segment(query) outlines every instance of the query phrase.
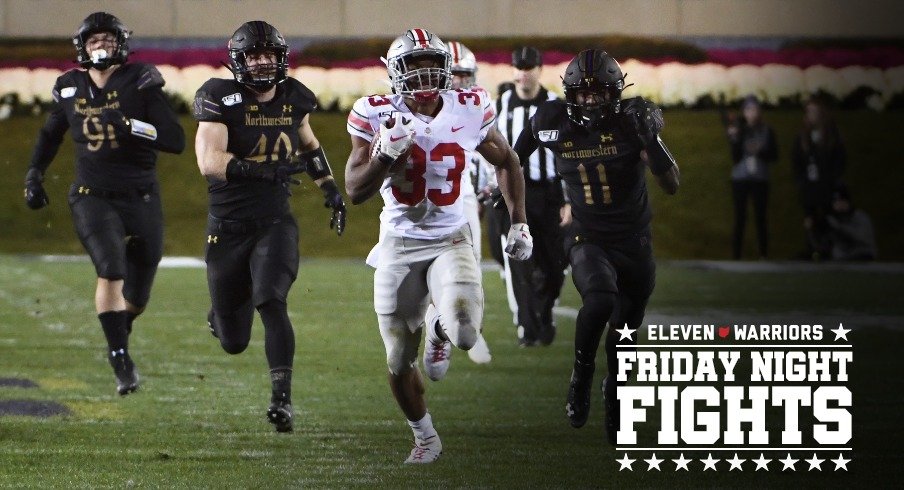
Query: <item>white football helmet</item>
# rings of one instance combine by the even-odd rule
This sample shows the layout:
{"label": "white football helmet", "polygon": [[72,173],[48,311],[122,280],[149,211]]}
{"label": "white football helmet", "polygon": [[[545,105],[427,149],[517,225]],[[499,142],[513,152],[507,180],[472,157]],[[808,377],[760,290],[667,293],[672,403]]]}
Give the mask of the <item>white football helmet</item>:
{"label": "white football helmet", "polygon": [[[415,28],[407,31],[392,42],[385,59],[389,77],[394,93],[414,98],[419,101],[431,101],[436,99],[440,92],[451,88],[451,56],[440,38],[424,29]],[[432,66],[420,66],[424,60],[433,60]]]}
{"label": "white football helmet", "polygon": [[[446,44],[446,48],[452,57],[451,71],[453,75],[457,75],[463,79],[462,87],[452,87],[457,88],[468,89],[477,84],[476,80],[477,66],[476,57],[468,48],[458,41],[451,41]],[[468,80],[463,80],[466,76]]]}

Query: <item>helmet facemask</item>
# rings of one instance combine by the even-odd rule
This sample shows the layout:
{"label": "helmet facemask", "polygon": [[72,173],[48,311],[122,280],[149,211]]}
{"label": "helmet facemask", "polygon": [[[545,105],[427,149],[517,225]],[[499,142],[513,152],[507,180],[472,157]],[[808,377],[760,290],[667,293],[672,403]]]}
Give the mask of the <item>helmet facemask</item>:
{"label": "helmet facemask", "polygon": [[[98,12],[90,15],[85,19],[72,39],[77,51],[77,62],[84,68],[93,68],[103,71],[114,65],[120,65],[127,61],[129,54],[128,40],[132,33],[114,16],[104,12]],[[105,42],[103,48],[90,50],[89,39],[96,34],[105,34],[109,39],[110,43]]]}
{"label": "helmet facemask", "polygon": [[[242,50],[230,50],[231,66],[234,76],[237,82],[265,91],[270,89],[278,83],[286,79],[288,66],[288,51],[286,47],[274,46],[261,47],[263,48],[254,47]],[[249,63],[249,57],[253,58],[265,54],[272,58],[271,62]]]}
{"label": "helmet facemask", "polygon": [[624,88],[624,76],[613,83],[604,83],[594,78],[582,79],[578,84],[566,84],[564,88],[567,111],[570,119],[574,122],[589,129],[596,129],[605,121],[612,119],[620,112],[621,93]]}
{"label": "helmet facemask", "polygon": [[446,52],[441,50],[426,49],[410,53],[404,54],[387,61],[389,76],[392,82],[394,93],[413,98],[419,102],[431,102],[437,99],[440,92],[451,88],[450,56]]}
{"label": "helmet facemask", "polygon": [[[276,28],[264,21],[252,21],[244,24],[237,29],[228,43],[230,62],[229,67],[233,74],[236,81],[259,91],[266,92],[287,78],[288,66],[288,46],[285,40]],[[269,55],[270,60],[266,62],[259,60],[264,55]]]}

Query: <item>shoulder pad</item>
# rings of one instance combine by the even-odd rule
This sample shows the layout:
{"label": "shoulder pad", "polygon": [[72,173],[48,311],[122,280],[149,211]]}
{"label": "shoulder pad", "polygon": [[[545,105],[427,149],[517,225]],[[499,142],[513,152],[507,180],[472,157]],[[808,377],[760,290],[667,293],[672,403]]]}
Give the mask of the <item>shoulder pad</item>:
{"label": "shoulder pad", "polygon": [[61,98],[68,98],[73,96],[75,92],[77,84],[77,80],[76,77],[79,70],[77,69],[73,69],[64,73],[57,78],[51,92],[52,97],[55,103],[59,103]]}
{"label": "shoulder pad", "polygon": [[200,121],[221,121],[224,108],[241,102],[241,93],[231,80],[212,78],[207,81],[197,90],[193,104],[192,109],[193,116]]}
{"label": "shoulder pad", "polygon": [[139,72],[137,82],[137,86],[138,90],[143,90],[162,87],[165,85],[165,81],[159,71],[154,65],[148,64],[139,64]]}
{"label": "shoulder pad", "polygon": [[567,113],[565,103],[560,99],[554,99],[545,101],[537,106],[534,116],[532,118],[532,123],[535,130],[555,128],[558,127],[561,117],[567,117]]}
{"label": "shoulder pad", "polygon": [[315,94],[306,86],[298,80],[292,77],[289,77],[283,82],[286,86],[286,92],[292,102],[296,104],[307,112],[313,112],[317,107],[317,100]]}

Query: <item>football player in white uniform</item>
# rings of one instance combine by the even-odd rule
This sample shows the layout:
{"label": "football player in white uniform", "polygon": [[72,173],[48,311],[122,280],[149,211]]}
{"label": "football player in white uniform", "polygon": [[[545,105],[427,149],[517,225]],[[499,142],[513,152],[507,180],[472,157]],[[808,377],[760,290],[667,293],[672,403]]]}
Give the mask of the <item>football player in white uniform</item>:
{"label": "football player in white uniform", "polygon": [[[495,173],[490,170],[491,166],[476,152],[469,152],[467,156],[468,163],[467,184],[462,186],[462,197],[464,201],[464,210],[472,233],[473,249],[479,265],[481,261],[481,210],[483,203],[490,195],[496,184]],[[449,41],[445,45],[451,56],[452,90],[462,89],[477,92],[490,101],[489,94],[477,85],[476,79],[477,67],[476,57],[466,46],[457,41]],[[487,343],[482,334],[479,334],[477,341],[471,349],[467,351],[469,357],[474,363],[483,364],[491,362],[492,357]],[[425,320],[428,327],[441,319],[432,304],[428,308]]]}
{"label": "football player in white uniform", "polygon": [[390,388],[414,433],[415,445],[405,463],[429,463],[437,460],[443,448],[427,409],[423,381],[416,365],[426,306],[432,302],[443,319],[440,328],[425,328],[425,370],[432,379],[441,379],[447,369],[452,345],[468,351],[477,341],[483,314],[483,296],[479,266],[473,254],[471,229],[465,216],[462,196],[468,153],[476,150],[494,166],[502,194],[510,205],[512,225],[505,252],[520,261],[529,257],[534,245],[525,221],[523,175],[516,155],[494,125],[495,111],[483,92],[451,89],[451,57],[440,38],[423,29],[410,29],[392,42],[385,59],[393,91],[392,95],[363,97],[355,103],[347,121],[353,147],[346,168],[346,191],[354,204],[360,204],[379,192],[385,201],[380,219],[382,232],[374,281],[374,305],[387,355]]}

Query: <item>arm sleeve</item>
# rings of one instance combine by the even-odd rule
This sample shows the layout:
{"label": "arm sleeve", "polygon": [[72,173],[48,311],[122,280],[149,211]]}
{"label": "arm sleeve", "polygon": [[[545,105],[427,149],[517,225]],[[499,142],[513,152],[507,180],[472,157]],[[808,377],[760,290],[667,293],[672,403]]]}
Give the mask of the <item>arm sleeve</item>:
{"label": "arm sleeve", "polygon": [[534,134],[533,123],[530,126],[522,130],[514,146],[514,150],[517,154],[523,168],[525,162],[527,162],[532,154],[537,150],[539,144]]}
{"label": "arm sleeve", "polygon": [[59,92],[57,87],[55,86],[52,93],[54,103],[51,111],[44,125],[39,132],[32,156],[30,166],[37,169],[43,174],[49,166],[57,153],[65,134],[69,127],[69,124],[63,108],[59,103]]}
{"label": "arm sleeve", "polygon": [[147,142],[149,146],[161,151],[178,154],[183,152],[185,148],[185,134],[167,98],[161,88],[158,86],[142,91],[145,97],[148,117],[148,123],[153,124],[157,130],[158,136],[156,140]]}

